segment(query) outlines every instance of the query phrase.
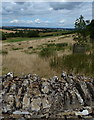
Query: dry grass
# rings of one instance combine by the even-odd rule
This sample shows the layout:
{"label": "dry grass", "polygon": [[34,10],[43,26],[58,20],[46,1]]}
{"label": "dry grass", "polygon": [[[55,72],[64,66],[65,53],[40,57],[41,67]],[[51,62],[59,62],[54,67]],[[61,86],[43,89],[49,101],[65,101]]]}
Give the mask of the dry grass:
{"label": "dry grass", "polygon": [[[2,73],[2,55],[0,53],[0,76]],[[0,51],[2,51],[2,42],[0,40]]]}
{"label": "dry grass", "polygon": [[[21,52],[27,49],[29,48],[27,47],[33,46],[33,48],[37,48],[39,45],[48,44],[50,43],[47,41],[55,41],[52,43],[59,43],[68,42],[69,44],[73,44],[74,42],[71,34],[70,37],[63,38],[61,39],[62,36],[50,38],[51,37],[47,38],[40,39],[29,41],[25,41],[14,43],[3,43],[3,50],[7,50],[8,52],[8,54],[7,55],[3,55],[3,74],[4,74],[11,71],[15,73],[17,75],[21,75],[23,73],[27,74],[28,73],[35,73],[43,77],[51,77],[55,75],[58,75],[58,77],[60,73],[57,71],[52,70],[49,64],[49,59],[46,59],[46,60],[39,57],[37,53],[27,54],[25,52]],[[12,50],[12,48],[24,48],[21,50]],[[60,54],[62,54],[61,52]]]}
{"label": "dry grass", "polygon": [[[28,73],[35,73],[39,75],[44,77],[45,75],[45,77],[54,75],[55,74],[57,73],[53,71],[49,66],[49,62],[46,60],[39,58],[40,57],[36,54],[29,55],[24,53],[20,52],[11,51],[8,55],[4,56],[3,57],[3,69],[4,69],[6,70],[2,73],[6,72],[4,73],[11,71],[15,72],[16,75],[19,75],[23,73],[27,74]],[[51,72],[48,72],[49,71]]]}
{"label": "dry grass", "polygon": [[0,31],[10,33],[15,33],[16,31],[7,30],[3,29],[0,29]]}

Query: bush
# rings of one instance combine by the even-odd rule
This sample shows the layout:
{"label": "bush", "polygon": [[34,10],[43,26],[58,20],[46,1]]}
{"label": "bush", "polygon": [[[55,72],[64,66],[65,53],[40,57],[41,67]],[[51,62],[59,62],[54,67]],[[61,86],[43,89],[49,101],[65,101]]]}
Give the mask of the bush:
{"label": "bush", "polygon": [[27,33],[27,37],[39,37],[39,32],[37,31],[28,31]]}
{"label": "bush", "polygon": [[4,55],[8,54],[8,51],[0,51],[0,54]]}
{"label": "bush", "polygon": [[51,48],[46,47],[48,48],[42,48],[42,49],[39,54],[41,57],[49,57],[55,55],[56,53],[54,49],[50,47]]}
{"label": "bush", "polygon": [[12,48],[12,50],[20,50],[24,48],[22,48]]}
{"label": "bush", "polygon": [[2,33],[0,36],[0,40],[6,40],[6,36],[5,33]]}

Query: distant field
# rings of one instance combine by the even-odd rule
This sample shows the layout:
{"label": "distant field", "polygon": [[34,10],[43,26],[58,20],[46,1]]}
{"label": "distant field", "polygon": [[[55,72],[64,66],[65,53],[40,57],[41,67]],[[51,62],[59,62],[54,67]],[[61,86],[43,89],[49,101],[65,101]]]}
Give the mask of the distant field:
{"label": "distant field", "polygon": [[[13,38],[9,38],[3,42],[16,42],[27,41],[39,39],[43,39],[42,38],[42,37],[41,37],[33,38],[28,38],[22,37],[24,38],[20,37],[17,37]],[[44,37],[43,38],[47,38],[49,37]],[[53,36],[52,35],[52,37],[53,37]]]}
{"label": "distant field", "polygon": [[13,33],[17,32],[15,31],[7,30],[3,29],[0,29],[1,32]]}

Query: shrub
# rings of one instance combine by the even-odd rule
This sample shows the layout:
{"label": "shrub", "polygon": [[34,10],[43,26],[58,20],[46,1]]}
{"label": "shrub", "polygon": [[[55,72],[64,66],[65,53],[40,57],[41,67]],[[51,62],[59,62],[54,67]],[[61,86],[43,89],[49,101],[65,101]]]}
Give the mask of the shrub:
{"label": "shrub", "polygon": [[2,35],[0,35],[0,40],[6,40],[6,36],[5,33],[2,33]]}
{"label": "shrub", "polygon": [[47,47],[46,48],[42,48],[42,49],[39,54],[41,57],[49,57],[55,55],[56,53],[54,49],[50,47],[51,48]]}
{"label": "shrub", "polygon": [[24,48],[12,48],[12,50],[19,50]]}
{"label": "shrub", "polygon": [[6,51],[2,50],[1,52],[0,50],[0,54],[4,55],[8,54],[8,51]]}

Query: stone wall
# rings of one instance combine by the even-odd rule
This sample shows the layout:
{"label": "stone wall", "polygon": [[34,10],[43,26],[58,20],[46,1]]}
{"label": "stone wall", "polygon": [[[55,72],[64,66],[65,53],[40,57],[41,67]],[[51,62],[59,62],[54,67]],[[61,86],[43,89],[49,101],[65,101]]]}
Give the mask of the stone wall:
{"label": "stone wall", "polygon": [[[78,75],[76,76],[72,74],[61,73],[61,78],[59,78],[56,76],[53,77],[48,79],[42,78],[34,74],[30,74],[19,77],[8,74],[4,76],[0,77],[1,86],[0,87],[1,91],[0,92],[0,102],[2,110],[1,108],[0,110],[2,115],[1,116],[2,119],[6,118],[10,119],[11,118],[17,118],[15,119],[22,118],[66,118],[66,116],[69,117],[75,117],[79,118],[79,114],[81,118],[82,117],[87,117],[93,118],[94,95],[94,79],[92,78],[87,77]],[[84,111],[87,111],[87,113],[84,114]]]}

